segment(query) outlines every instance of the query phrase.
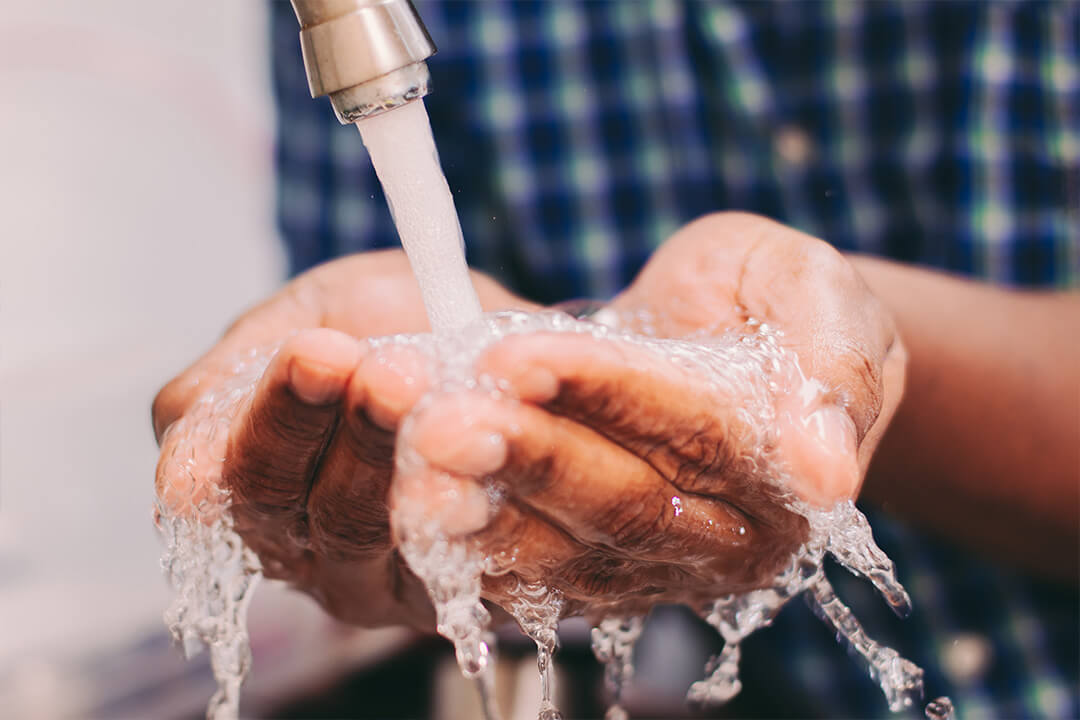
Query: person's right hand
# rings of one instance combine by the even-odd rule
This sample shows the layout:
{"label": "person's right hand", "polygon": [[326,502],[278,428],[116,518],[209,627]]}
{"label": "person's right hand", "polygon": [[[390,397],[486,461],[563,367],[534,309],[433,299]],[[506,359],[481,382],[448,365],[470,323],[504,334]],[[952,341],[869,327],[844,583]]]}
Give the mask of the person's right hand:
{"label": "person's right hand", "polygon": [[[314,596],[332,615],[357,625],[410,624],[432,628],[434,615],[424,589],[390,544],[386,497],[393,467],[394,430],[399,419],[424,391],[415,354],[369,354],[362,338],[429,330],[416,282],[402,251],[388,251],[352,256],[323,265],[299,276],[274,297],[242,316],[211,351],[161,389],[153,404],[153,426],[161,448],[156,489],[169,511],[184,514],[209,493],[217,468],[187,473],[182,462],[171,462],[184,435],[167,429],[191,414],[204,394],[225,390],[233,378],[237,361],[253,348],[278,349],[222,439],[198,437],[196,442],[228,446],[199,448],[198,456],[223,460],[219,482],[229,492],[236,531],[259,556],[266,576],[285,580]],[[475,272],[472,277],[485,310],[535,308]]]}

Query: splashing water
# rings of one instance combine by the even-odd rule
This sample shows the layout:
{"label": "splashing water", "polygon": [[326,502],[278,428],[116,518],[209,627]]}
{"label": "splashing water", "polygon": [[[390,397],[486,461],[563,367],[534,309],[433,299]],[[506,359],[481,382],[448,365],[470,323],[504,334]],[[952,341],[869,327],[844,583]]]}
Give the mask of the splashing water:
{"label": "splashing water", "polygon": [[604,665],[604,679],[605,689],[610,698],[610,704],[605,715],[605,720],[625,720],[629,716],[619,703],[623,689],[634,673],[633,658],[633,649],[643,630],[645,618],[638,616],[631,617],[610,617],[602,619],[591,631],[591,647],[596,659]]}
{"label": "splashing water", "polygon": [[[435,334],[369,339],[375,353],[404,343],[423,352],[429,361],[433,388],[401,425],[396,442],[394,486],[429,470],[411,442],[415,416],[438,394],[465,388],[501,396],[502,391],[472,369],[476,358],[487,348],[508,335],[543,331],[586,334],[641,346],[720,387],[739,387],[749,399],[743,409],[757,435],[755,456],[742,459],[762,482],[786,488],[785,474],[767,455],[777,393],[819,387],[798,372],[798,359],[779,345],[780,332],[753,321],[718,338],[664,339],[645,335],[654,318],[643,316],[625,321],[586,322],[558,312],[482,314],[465,262],[460,226],[438,160],[422,101],[360,123],[360,131],[374,163],[416,278]],[[188,487],[159,488],[158,525],[166,539],[163,565],[178,594],[165,616],[171,632],[189,655],[208,645],[219,688],[210,703],[207,716],[220,720],[237,716],[240,686],[251,662],[245,626],[246,608],[261,572],[258,560],[234,531],[221,478],[228,431],[277,348],[261,348],[238,360],[231,382],[206,394],[166,434],[172,451],[163,461],[166,474]],[[911,609],[907,594],[896,580],[893,564],[874,543],[867,520],[849,501],[825,513],[792,499],[789,507],[808,519],[809,537],[769,587],[714,599],[700,613],[725,639],[723,651],[709,663],[706,678],[690,687],[689,700],[704,703],[724,702],[739,692],[740,642],[754,630],[769,625],[784,604],[799,594],[867,666],[894,711],[909,707],[922,695],[922,670],[870,639],[824,578],[823,565],[826,554],[872,583],[901,616]],[[436,610],[438,631],[453,642],[463,674],[477,679],[487,717],[496,718],[491,670],[494,645],[490,614],[481,600],[484,578],[508,573],[515,557],[488,557],[467,542],[450,539],[437,519],[393,512],[391,520],[397,545],[411,570],[423,581]],[[560,591],[541,582],[519,583],[506,608],[537,646],[542,693],[540,720],[562,717],[551,702],[551,657],[557,646],[557,625],[566,605]],[[633,672],[632,653],[644,619],[612,616],[601,620],[591,634],[594,653],[605,666],[605,683],[612,701],[607,720],[626,718],[619,696]],[[804,386],[784,389],[775,380],[781,365],[795,369]],[[928,719],[951,718],[952,704],[941,697],[925,707]],[[503,501],[499,487],[485,486],[493,515]]]}
{"label": "splashing water", "polygon": [[162,477],[172,478],[173,486],[159,489],[156,507],[156,523],[166,542],[161,564],[177,595],[165,614],[166,625],[189,659],[208,646],[218,688],[208,704],[207,717],[213,720],[228,720],[238,715],[240,687],[250,667],[251,656],[246,627],[247,609],[261,572],[259,561],[234,530],[228,507],[228,496],[220,481],[229,427],[239,411],[253,392],[255,384],[267,365],[273,351],[254,350],[234,363],[231,380],[223,387],[198,399],[190,411],[167,429],[161,445],[172,449],[162,460]]}
{"label": "splashing water", "polygon": [[538,713],[539,720],[562,720],[562,716],[552,702],[552,656],[558,645],[557,626],[563,610],[563,599],[559,590],[553,590],[541,583],[519,584],[514,593],[515,598],[508,609],[518,623],[523,632],[535,642],[537,647],[537,662],[541,683],[541,703]]}
{"label": "splashing water", "polygon": [[925,715],[928,720],[954,720],[954,707],[952,701],[947,697],[939,697],[927,704],[925,708]]}
{"label": "splashing water", "polygon": [[720,633],[725,642],[722,652],[710,662],[705,680],[695,683],[687,695],[691,701],[706,704],[724,703],[734,697],[742,687],[738,677],[741,641],[755,630],[769,625],[786,602],[804,592],[808,604],[821,619],[833,627],[839,640],[843,642],[867,664],[870,676],[879,683],[893,712],[909,707],[922,697],[922,670],[890,649],[879,645],[866,635],[850,610],[837,598],[825,576],[823,564],[827,552],[850,571],[871,579],[879,591],[899,614],[906,614],[911,606],[907,594],[896,579],[893,564],[875,544],[866,518],[849,502],[837,505],[831,512],[801,508],[810,522],[811,536],[770,588],[719,598],[702,612],[702,617]]}

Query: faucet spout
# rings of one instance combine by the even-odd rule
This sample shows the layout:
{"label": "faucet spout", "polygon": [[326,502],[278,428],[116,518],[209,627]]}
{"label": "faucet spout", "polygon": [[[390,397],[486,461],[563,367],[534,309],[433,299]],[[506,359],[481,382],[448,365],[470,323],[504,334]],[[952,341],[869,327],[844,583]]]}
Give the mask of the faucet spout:
{"label": "faucet spout", "polygon": [[300,38],[306,72],[312,97],[328,95],[340,123],[347,124],[393,109],[427,94],[430,76],[425,61],[437,51],[413,4],[407,0],[292,0],[292,5],[301,27]]}

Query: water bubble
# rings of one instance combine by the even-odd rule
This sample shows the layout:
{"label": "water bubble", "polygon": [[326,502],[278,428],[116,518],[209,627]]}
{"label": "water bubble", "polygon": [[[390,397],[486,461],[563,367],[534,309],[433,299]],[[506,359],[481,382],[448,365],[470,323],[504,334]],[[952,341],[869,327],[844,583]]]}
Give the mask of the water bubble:
{"label": "water bubble", "polygon": [[634,674],[633,653],[635,644],[640,637],[644,627],[644,618],[639,616],[629,617],[607,617],[591,630],[591,645],[594,656],[604,665],[604,678],[605,690],[609,697],[610,705],[607,716],[613,714],[617,718],[621,712],[625,717],[625,712],[619,705],[624,687]]}
{"label": "water bubble", "polygon": [[176,594],[164,617],[172,636],[188,658],[209,647],[212,669],[218,686],[208,705],[207,718],[225,720],[238,716],[240,688],[250,668],[251,657],[246,625],[247,609],[262,571],[258,559],[236,534],[227,507],[227,493],[219,485],[223,459],[219,440],[249,396],[277,348],[265,348],[247,353],[233,365],[234,375],[222,388],[199,397],[187,414],[167,429],[161,445],[172,450],[164,459],[160,475],[168,485],[160,489],[156,505],[156,524],[165,541],[161,564]]}
{"label": "water bubble", "polygon": [[949,698],[944,696],[935,699],[927,704],[924,712],[927,720],[952,720],[955,716],[953,704]]}

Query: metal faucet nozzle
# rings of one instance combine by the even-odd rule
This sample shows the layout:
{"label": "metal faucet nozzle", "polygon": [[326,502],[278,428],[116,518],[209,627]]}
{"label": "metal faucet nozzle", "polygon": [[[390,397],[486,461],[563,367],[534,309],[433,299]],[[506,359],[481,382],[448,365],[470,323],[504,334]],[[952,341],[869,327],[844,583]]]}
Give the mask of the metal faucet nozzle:
{"label": "metal faucet nozzle", "polygon": [[425,60],[437,51],[418,14],[409,0],[292,0],[292,5],[301,27],[300,42],[312,97],[328,95],[340,123],[348,124],[394,108],[428,94],[429,75]]}

